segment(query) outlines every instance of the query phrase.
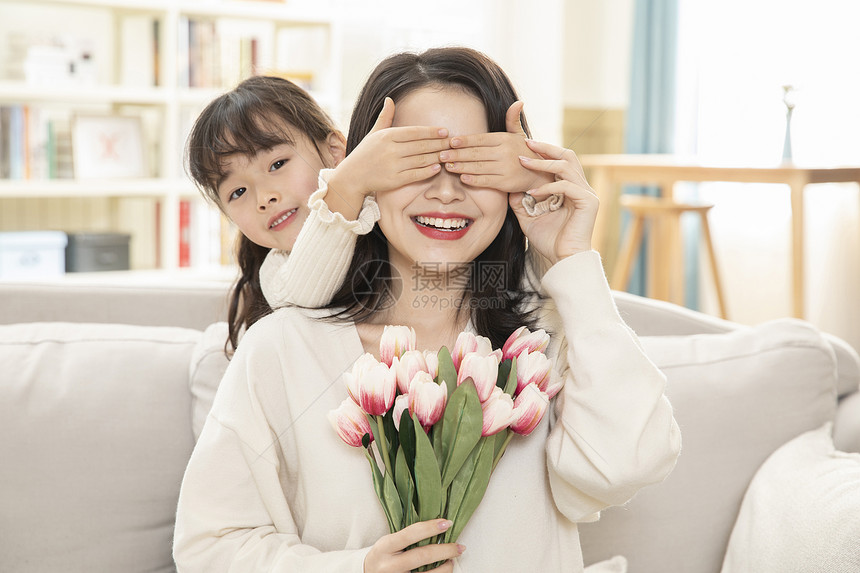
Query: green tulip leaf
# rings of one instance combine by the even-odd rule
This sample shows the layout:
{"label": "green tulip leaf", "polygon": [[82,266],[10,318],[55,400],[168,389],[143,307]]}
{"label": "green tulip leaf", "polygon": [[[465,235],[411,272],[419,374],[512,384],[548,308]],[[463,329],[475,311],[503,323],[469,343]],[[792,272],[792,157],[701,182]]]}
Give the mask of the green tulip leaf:
{"label": "green tulip leaf", "polygon": [[438,368],[436,381],[441,384],[444,380],[447,386],[449,399],[457,387],[457,372],[450,353],[448,349],[443,346],[438,353]]}
{"label": "green tulip leaf", "polygon": [[385,501],[385,505],[388,509],[387,513],[389,524],[390,534],[398,531],[402,522],[403,514],[401,500],[398,491],[391,473],[386,472],[383,479],[383,486],[382,490]]}
{"label": "green tulip leaf", "polygon": [[397,450],[395,465],[395,482],[401,502],[403,519],[401,523],[401,528],[404,528],[418,521],[417,514],[413,506],[414,484],[405,457],[402,447]]}
{"label": "green tulip leaf", "polygon": [[438,518],[441,513],[442,487],[440,470],[429,439],[421,428],[417,415],[412,415],[415,432],[415,458],[414,467],[415,483],[418,500],[418,518],[422,521]]}
{"label": "green tulip leaf", "polygon": [[452,482],[447,517],[454,523],[446,533],[444,539],[445,543],[454,543],[481,501],[488,486],[491,474],[495,441],[492,436],[481,440],[479,445],[474,449]]}
{"label": "green tulip leaf", "polygon": [[388,439],[389,449],[393,456],[399,446],[399,438],[398,431],[394,423],[393,414],[393,407],[383,416],[383,430],[386,437]]}
{"label": "green tulip leaf", "polygon": [[414,461],[416,456],[415,429],[412,418],[408,414],[408,410],[401,417],[399,429],[399,434],[400,446],[403,450],[407,466],[412,475],[414,481]]}
{"label": "green tulip leaf", "polygon": [[510,371],[509,369],[507,380],[503,388],[504,392],[513,397],[516,391],[517,387],[517,374],[516,357],[510,359]]}
{"label": "green tulip leaf", "polygon": [[496,385],[497,386],[504,391],[509,379],[509,375],[511,367],[511,360],[509,359],[503,361],[499,366],[498,371],[498,375]]}
{"label": "green tulip leaf", "polygon": [[385,514],[389,527],[389,531],[392,532],[397,531],[394,528],[396,524],[392,519],[390,510],[386,502],[386,498],[383,484],[384,480],[381,472],[373,455],[369,449],[365,449],[365,454],[371,467],[374,489],[376,493]]}
{"label": "green tulip leaf", "polygon": [[366,414],[366,417],[369,422],[374,440],[379,441],[380,439],[384,439],[379,430],[376,418],[377,417]]}
{"label": "green tulip leaf", "polygon": [[447,489],[462,465],[481,438],[483,419],[481,404],[475,387],[471,378],[467,378],[457,388],[450,397],[443,416],[443,426],[441,434],[442,484],[443,489]]}

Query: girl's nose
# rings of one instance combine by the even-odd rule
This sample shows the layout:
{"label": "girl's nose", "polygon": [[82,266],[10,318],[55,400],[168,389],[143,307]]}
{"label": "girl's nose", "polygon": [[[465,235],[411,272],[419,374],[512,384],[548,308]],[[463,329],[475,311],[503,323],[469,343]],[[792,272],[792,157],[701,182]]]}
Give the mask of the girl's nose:
{"label": "girl's nose", "polygon": [[258,211],[264,212],[269,205],[273,205],[277,203],[281,195],[275,189],[261,189],[257,191],[257,195]]}
{"label": "girl's nose", "polygon": [[434,176],[429,180],[430,184],[425,192],[426,197],[437,199],[444,203],[450,203],[463,200],[465,197],[465,187],[461,181],[458,174],[450,173],[443,168],[439,173]]}

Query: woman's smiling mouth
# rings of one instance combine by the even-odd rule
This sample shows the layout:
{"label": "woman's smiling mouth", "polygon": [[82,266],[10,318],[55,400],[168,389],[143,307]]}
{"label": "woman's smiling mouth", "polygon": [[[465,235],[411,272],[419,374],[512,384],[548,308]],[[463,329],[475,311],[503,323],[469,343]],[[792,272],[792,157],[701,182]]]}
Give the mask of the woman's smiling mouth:
{"label": "woman's smiling mouth", "polygon": [[474,220],[472,219],[460,216],[449,216],[443,217],[428,215],[420,215],[412,217],[412,220],[419,232],[430,238],[438,240],[454,240],[462,238],[468,231]]}

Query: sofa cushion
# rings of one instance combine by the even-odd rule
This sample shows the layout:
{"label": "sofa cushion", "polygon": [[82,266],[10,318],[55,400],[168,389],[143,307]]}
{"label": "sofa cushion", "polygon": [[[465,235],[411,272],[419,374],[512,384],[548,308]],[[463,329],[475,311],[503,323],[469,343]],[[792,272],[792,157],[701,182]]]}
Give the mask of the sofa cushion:
{"label": "sofa cushion", "polygon": [[757,472],[747,492],[731,537],[721,573],[823,573],[860,571],[860,454],[835,451],[829,423],[818,429],[805,433],[778,449]]}
{"label": "sofa cushion", "polygon": [[0,326],[0,437],[0,529],[3,569],[18,572],[77,571],[165,572],[174,570],[171,549],[175,509],[183,472],[193,446],[188,375],[191,353],[202,333],[191,329],[101,324],[31,323]]}
{"label": "sofa cushion", "polygon": [[228,326],[226,322],[218,322],[208,326],[196,345],[192,355],[189,380],[192,404],[192,428],[195,441],[199,436],[212,405],[218,387],[229,362],[225,352],[225,345],[228,335]]}
{"label": "sofa cushion", "polygon": [[679,337],[661,336],[640,338],[646,353],[668,377],[667,393],[682,433],[682,450],[676,467],[664,482],[642,490],[623,508],[606,509],[598,522],[579,526],[586,564],[618,554],[626,556],[631,571],[643,573],[677,571],[688,573],[713,573],[721,564],[745,490],[758,468],[772,452],[792,438],[834,419],[836,404],[836,362],[833,350],[818,331],[802,321],[786,319],[721,334],[707,334]]}

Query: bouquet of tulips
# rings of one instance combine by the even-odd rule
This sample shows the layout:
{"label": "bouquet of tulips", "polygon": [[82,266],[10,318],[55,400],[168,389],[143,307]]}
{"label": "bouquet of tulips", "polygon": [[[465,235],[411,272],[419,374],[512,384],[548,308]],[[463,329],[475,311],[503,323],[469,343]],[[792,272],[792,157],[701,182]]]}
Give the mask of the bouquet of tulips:
{"label": "bouquet of tulips", "polygon": [[363,447],[371,468],[374,486],[392,533],[416,522],[445,517],[454,523],[445,533],[419,544],[455,542],[484,495],[492,473],[514,434],[529,435],[545,415],[550,400],[561,388],[562,382],[555,377],[551,362],[544,353],[550,338],[543,330],[532,332],[522,326],[509,337],[502,349],[493,349],[488,338],[464,332],[458,336],[452,353],[445,346],[437,353],[415,350],[415,330],[402,326],[385,326],[380,345],[380,361],[368,353],[359,358],[345,377],[348,395],[339,407],[329,413],[329,419],[340,437],[352,447]]}

